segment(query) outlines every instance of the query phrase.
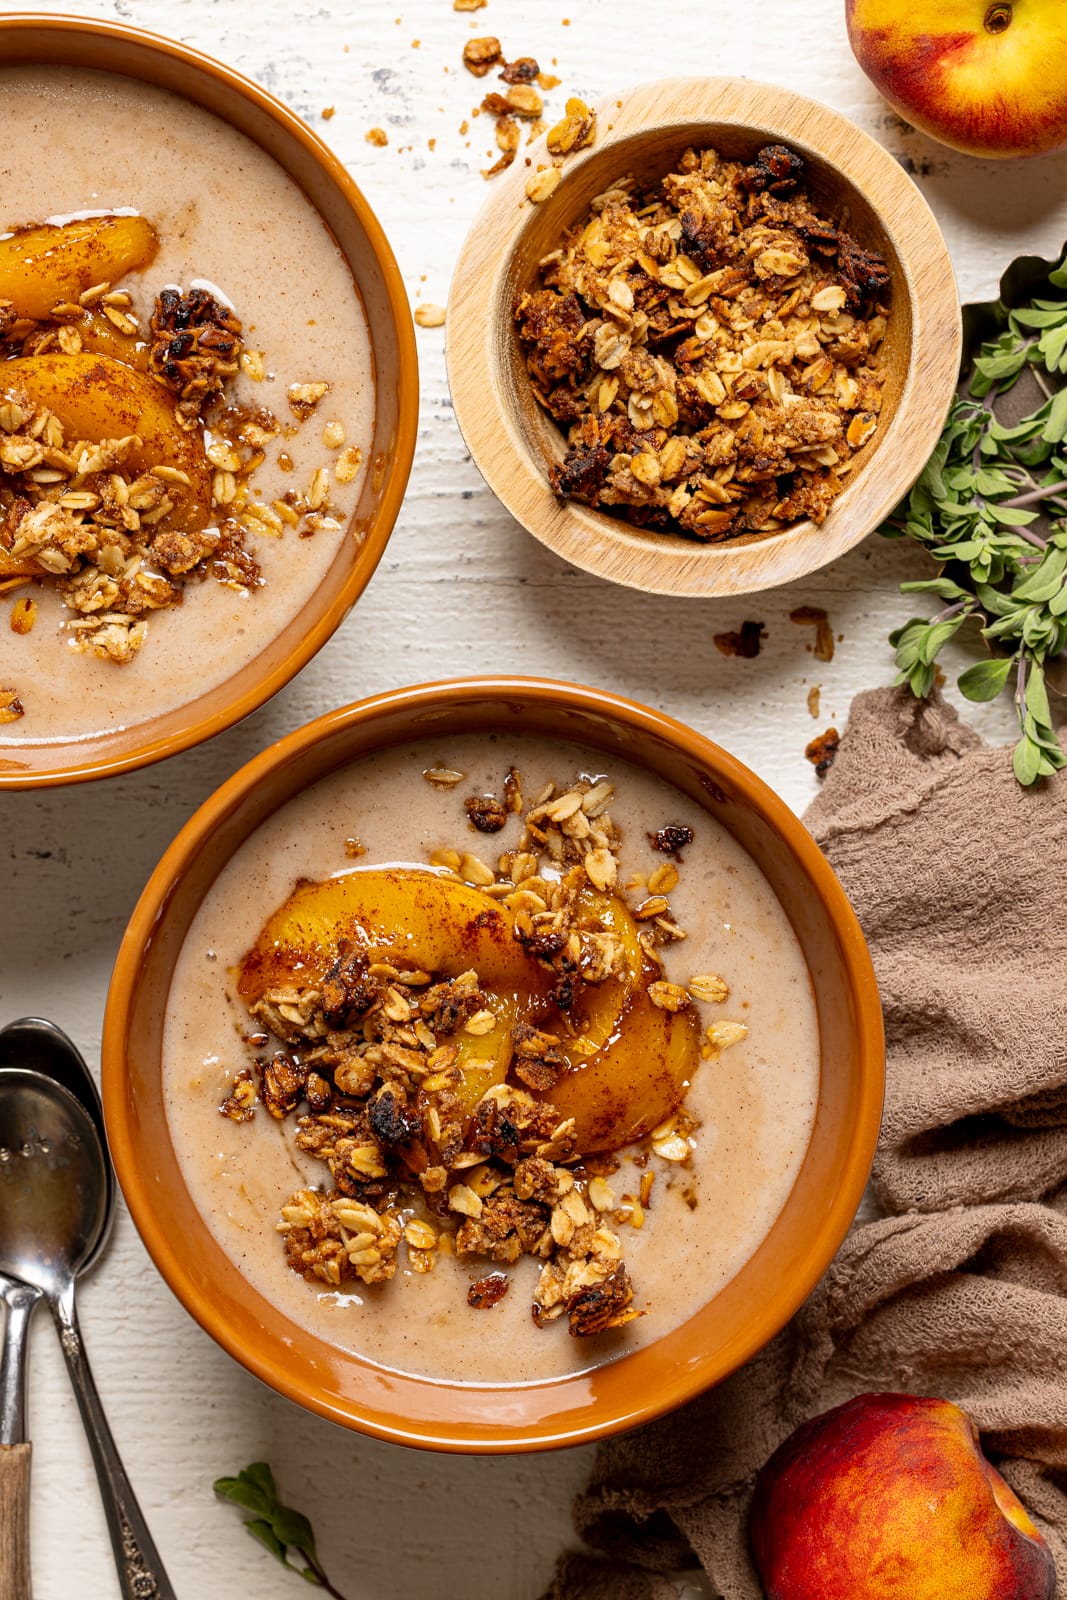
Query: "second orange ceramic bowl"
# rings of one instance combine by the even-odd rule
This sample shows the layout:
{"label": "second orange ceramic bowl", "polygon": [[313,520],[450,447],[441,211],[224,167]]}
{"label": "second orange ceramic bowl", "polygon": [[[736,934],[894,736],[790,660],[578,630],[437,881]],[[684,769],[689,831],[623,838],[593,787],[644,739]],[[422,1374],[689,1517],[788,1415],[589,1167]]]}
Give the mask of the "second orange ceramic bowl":
{"label": "second orange ceramic bowl", "polygon": [[319,213],[350,268],[365,315],[371,346],[375,410],[372,436],[363,452],[370,466],[344,542],[307,605],[248,662],[205,693],[192,684],[184,703],[124,727],[37,742],[0,742],[0,789],[53,785],[100,777],[136,768],[181,751],[225,729],[257,708],[294,676],[328,640],[370,580],[384,550],[402,502],[414,452],[418,418],[418,371],[413,327],[407,295],[388,241],[373,211],[341,163],[301,119],[255,83],[188,46],[125,25],[74,17],[14,13],[0,17],[0,58],[5,66],[69,67],[122,75],[180,95],[231,125],[266,152],[298,186]]}
{"label": "second orange ceramic bowl", "polygon": [[[107,1006],[103,1046],[104,1101],[112,1155],[132,1216],[160,1272],[191,1314],[233,1356],[273,1389],[328,1419],[393,1442],[464,1452],[524,1451],[578,1443],[650,1420],[725,1378],[772,1337],[805,1299],[836,1251],[861,1199],[879,1127],[884,1075],[881,1005],[864,939],[844,893],[814,841],[785,805],[743,765],[712,742],[661,713],[594,690],[541,679],[474,679],[396,691],[329,714],[293,733],[240,770],[201,807],[169,848],[147,885],[121,944]],[[221,870],[260,824],[317,780],[367,755],[409,741],[494,732],[504,746],[532,735],[572,741],[653,771],[697,803],[734,836],[761,869],[789,918],[809,967],[820,1030],[820,1084],[813,1132],[792,1192],[763,1242],[734,1278],[685,1323],[653,1344],[595,1370],[526,1385],[457,1384],[385,1370],[369,1355],[349,1355],[296,1325],[251,1285],[220,1247],[190,1197],[172,1144],[163,1098],[163,1023],[174,967],[194,916]]]}

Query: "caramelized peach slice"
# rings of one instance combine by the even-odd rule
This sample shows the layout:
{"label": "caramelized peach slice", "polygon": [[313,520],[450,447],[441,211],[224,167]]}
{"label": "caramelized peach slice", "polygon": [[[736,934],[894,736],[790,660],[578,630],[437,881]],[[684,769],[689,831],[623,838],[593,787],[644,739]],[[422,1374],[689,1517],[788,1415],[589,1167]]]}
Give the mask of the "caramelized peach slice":
{"label": "caramelized peach slice", "polygon": [[160,242],[152,225],[144,217],[106,216],[53,225],[47,224],[20,230],[0,240],[0,299],[11,301],[19,318],[46,319],[58,303],[76,303],[82,292],[103,282],[114,284],[128,272],[146,267],[156,256]]}
{"label": "caramelized peach slice", "polygon": [[420,969],[441,977],[454,977],[471,969],[477,972],[496,1019],[492,1028],[481,1036],[461,1031],[454,1040],[460,1047],[459,1066],[464,1075],[461,1097],[470,1110],[492,1084],[504,1080],[512,1057],[512,1026],[548,998],[549,979],[514,939],[512,918],[505,908],[477,888],[416,868],[361,869],[320,883],[302,883],[266,924],[239,966],[238,993],[251,1005],[269,989],[291,983],[311,986],[325,976],[343,942],[363,951],[370,962],[388,962],[408,970]]}
{"label": "caramelized peach slice", "polygon": [[139,472],[162,466],[183,473],[189,484],[172,482],[168,490],[175,507],[166,519],[169,526],[193,531],[208,525],[211,512],[211,471],[199,435],[183,430],[178,423],[172,398],[161,383],[111,357],[84,352],[76,354],[48,353],[0,363],[0,397],[28,402],[51,409],[62,423],[68,441],[85,440],[94,442],[136,435],[142,442],[127,460]]}
{"label": "caramelized peach slice", "polygon": [[138,371],[147,373],[150,369],[150,344],[136,336],[123,333],[97,309],[91,309],[86,311],[80,319],[71,324],[77,331],[81,338],[83,350],[89,353],[107,355]]}
{"label": "caramelized peach slice", "polygon": [[546,1096],[564,1117],[575,1118],[578,1147],[584,1152],[614,1150],[646,1136],[681,1104],[699,1062],[699,1026],[691,1007],[674,1013],[656,1007],[648,997],[648,986],[661,975],[656,965],[647,961],[639,982],[616,1017],[612,1034],[603,1047],[583,1056],[573,1045],[567,1051],[571,1064]]}

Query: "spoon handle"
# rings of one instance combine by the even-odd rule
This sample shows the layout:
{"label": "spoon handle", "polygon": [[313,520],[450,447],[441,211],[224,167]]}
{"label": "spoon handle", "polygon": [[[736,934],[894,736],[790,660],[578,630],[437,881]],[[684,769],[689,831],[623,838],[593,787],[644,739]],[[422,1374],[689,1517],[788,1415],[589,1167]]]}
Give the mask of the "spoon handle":
{"label": "spoon handle", "polygon": [[50,1300],[62,1347],[92,1453],[109,1528],[123,1600],[177,1600],[168,1579],[120,1459],[93,1380],[76,1319],[73,1282]]}
{"label": "spoon handle", "polygon": [[29,1552],[29,1490],[31,1445],[26,1442],[0,1446],[0,1593],[8,1600],[32,1600]]}
{"label": "spoon handle", "polygon": [[0,1596],[14,1600],[31,1600],[29,1525],[29,1498],[31,1447],[26,1440],[25,1417],[25,1358],[26,1340],[32,1313],[41,1297],[41,1290],[10,1280],[0,1278],[0,1296],[7,1308],[0,1364]]}

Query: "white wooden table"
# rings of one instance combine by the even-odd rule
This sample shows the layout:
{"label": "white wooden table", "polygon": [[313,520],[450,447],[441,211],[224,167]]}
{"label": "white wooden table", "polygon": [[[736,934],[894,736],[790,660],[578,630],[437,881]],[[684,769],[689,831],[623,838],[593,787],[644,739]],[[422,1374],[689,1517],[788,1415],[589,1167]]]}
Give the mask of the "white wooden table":
{"label": "white wooden table", "polygon": [[[440,328],[419,330],[423,418],[409,495],[377,577],[345,625],[298,679],[246,723],[197,750],[122,780],[0,799],[0,1023],[30,1012],[50,1016],[70,1032],[95,1068],[107,977],[127,917],[152,866],[184,820],[228,774],[275,738],[323,711],[388,687],[486,670],[567,676],[665,708],[728,746],[801,811],[816,788],[803,746],[832,721],[841,726],[853,693],[892,678],[887,632],[913,611],[896,584],[921,572],[924,558],[875,538],[814,578],[748,602],[674,601],[616,589],[565,567],[530,539],[493,500],[467,457],[450,410]],[[493,162],[491,118],[458,130],[494,79],[478,84],[459,63],[468,36],[498,34],[509,58],[530,53],[563,80],[551,104],[574,92],[590,100],[638,81],[692,71],[760,77],[824,99],[880,139],[913,171],[945,229],[965,299],[989,296],[1006,261],[1023,249],[1054,255],[1067,233],[1067,157],[1000,165],[958,157],[905,128],[882,104],[847,48],[842,0],[677,0],[657,8],[635,0],[493,0],[473,16],[454,12],[448,0],[326,0],[307,8],[285,0],[81,0],[83,11],[169,33],[236,66],[278,94],[322,132],[353,172],[389,233],[412,299],[445,303],[451,264],[487,189],[479,171]],[[81,1290],[82,1327],[114,1432],[180,1597],[283,1600],[303,1592],[211,1497],[211,1480],[258,1458],[271,1461],[287,1499],[312,1514],[325,1566],[349,1600],[533,1600],[568,1532],[568,1505],[592,1458],[588,1449],[537,1457],[466,1460],[405,1451],[330,1426],[262,1388],[199,1331],[158,1277],[124,1211],[106,1255]],[[91,1464],[51,1328],[43,1312],[32,1342],[30,1406],[34,1453],[32,1537],[36,1600],[105,1600],[118,1592]],[[840,642],[831,665],[810,656],[811,632],[787,620],[799,604],[825,606]],[[768,634],[757,661],[723,658],[711,635],[759,618]],[[1010,711],[994,706],[974,719],[993,738],[1011,734]],[[808,715],[806,694],[822,684],[819,721]],[[386,148],[365,141],[370,127],[386,129]]]}

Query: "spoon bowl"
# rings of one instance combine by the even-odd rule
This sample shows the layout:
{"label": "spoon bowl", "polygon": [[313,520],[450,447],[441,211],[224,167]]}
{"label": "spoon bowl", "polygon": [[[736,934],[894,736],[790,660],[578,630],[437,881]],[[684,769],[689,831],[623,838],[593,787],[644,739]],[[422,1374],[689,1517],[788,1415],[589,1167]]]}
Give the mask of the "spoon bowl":
{"label": "spoon bowl", "polygon": [[109,1219],[106,1164],[94,1123],[81,1102],[55,1079],[29,1069],[9,1068],[0,1077],[0,1271],[55,1297],[85,1266],[103,1241]]}
{"label": "spoon bowl", "polygon": [[[78,1051],[58,1028],[39,1019],[26,1019],[0,1032],[0,1295],[7,1307],[4,1354],[0,1370],[0,1504],[0,1592],[6,1600],[30,1600],[28,1533],[29,1444],[25,1441],[21,1385],[22,1354],[32,1311],[40,1297],[48,1300],[91,1449],[102,1494],[123,1600],[176,1600],[112,1439],[82,1344],[75,1308],[75,1279],[96,1257],[109,1228],[114,1191],[109,1161],[92,1112],[99,1116],[99,1100]],[[36,1060],[55,1069],[50,1073],[8,1064],[12,1059]],[[64,1082],[71,1083],[86,1094],[87,1106]]]}

